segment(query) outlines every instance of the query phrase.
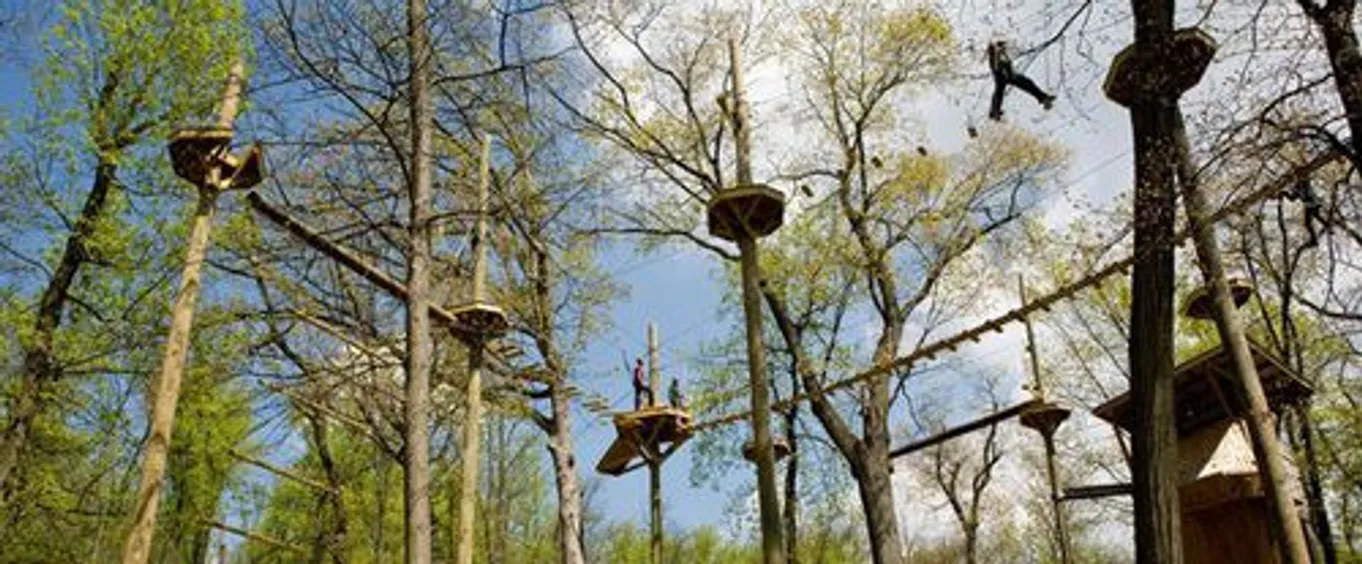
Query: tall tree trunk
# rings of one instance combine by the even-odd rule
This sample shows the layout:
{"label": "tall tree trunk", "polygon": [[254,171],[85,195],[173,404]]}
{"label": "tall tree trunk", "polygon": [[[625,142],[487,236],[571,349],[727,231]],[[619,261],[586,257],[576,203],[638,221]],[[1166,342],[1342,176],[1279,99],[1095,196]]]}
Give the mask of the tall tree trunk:
{"label": "tall tree trunk", "polygon": [[[133,525],[129,533],[123,552],[123,564],[143,564],[148,560],[155,531],[158,505],[170,446],[183,373],[187,362],[193,321],[198,295],[201,289],[201,274],[209,244],[217,199],[223,187],[222,165],[214,161],[209,167],[197,188],[197,203],[191,221],[182,276],[171,311],[171,319],[160,369],[153,383],[148,437],[145,446]],[[224,93],[220,104],[217,127],[232,131],[239,105],[244,77],[244,63],[236,61],[228,74]]]}
{"label": "tall tree trunk", "polygon": [[411,160],[408,172],[410,254],[407,279],[405,406],[404,411],[405,453],[404,495],[405,505],[406,561],[410,564],[429,564],[431,560],[431,538],[428,399],[433,347],[430,326],[430,270],[431,250],[430,212],[432,132],[432,103],[428,87],[431,52],[429,45],[428,12],[425,0],[408,0],[409,105],[411,128]]}
{"label": "tall tree trunk", "polygon": [[1337,550],[1334,544],[1330,518],[1325,501],[1317,453],[1315,449],[1315,434],[1308,405],[1299,407],[1297,421],[1304,460],[1302,479],[1308,503],[1310,519],[1324,564],[1337,564]]}
{"label": "tall tree trunk", "polygon": [[874,449],[867,447],[865,451],[865,462],[860,464],[861,469],[855,473],[869,537],[872,560],[875,564],[898,564],[904,562],[904,553],[900,538],[892,491],[891,475],[888,470],[887,448],[882,451],[878,456],[873,453]]}
{"label": "tall tree trunk", "polygon": [[[1134,421],[1132,432],[1132,482],[1134,491],[1136,558],[1142,564],[1179,564],[1182,560],[1180,521],[1177,484],[1177,437],[1174,408],[1173,290],[1174,278],[1173,250],[1168,246],[1174,231],[1173,151],[1168,136],[1171,114],[1167,106],[1157,103],[1142,103],[1130,109],[1135,140],[1135,252],[1138,257],[1132,273],[1132,318],[1129,350]],[[1143,1],[1135,1],[1137,14]]]}
{"label": "tall tree trunk", "polygon": [[[807,366],[800,338],[783,300],[764,284],[761,290],[783,339],[795,356],[795,371],[809,396],[810,409],[850,468],[856,481],[868,532],[872,559],[877,564],[897,564],[903,562],[904,553],[895,510],[890,472],[888,419],[889,411],[889,381],[881,378],[867,384],[861,406],[863,415],[864,438],[858,438],[838,412],[828,397],[822,394],[817,377]],[[902,325],[894,322],[892,317],[887,321],[876,350],[875,365],[892,361],[902,334]]]}
{"label": "tall tree trunk", "polygon": [[66,241],[59,261],[39,300],[31,342],[25,345],[23,352],[23,365],[20,386],[8,409],[9,419],[0,440],[0,504],[7,502],[16,489],[11,480],[15,470],[21,463],[33,423],[43,409],[46,387],[60,378],[60,370],[55,365],[53,346],[54,335],[61,322],[70,291],[83,264],[89,260],[86,246],[96,227],[108,211],[109,198],[116,186],[117,165],[111,160],[101,159],[96,168],[92,187],[75,222],[73,231]]}
{"label": "tall tree trunk", "polygon": [[333,563],[339,564],[345,562],[347,553],[348,517],[343,497],[343,482],[329,446],[329,423],[319,417],[309,417],[314,442],[327,484],[331,490],[324,492],[322,502],[329,506],[330,517],[327,521],[327,526],[320,533],[320,544],[330,556]]}
{"label": "tall tree trunk", "polygon": [[[899,530],[891,478],[889,416],[890,394],[888,378],[878,378],[866,385],[863,413],[863,448],[860,455],[864,463],[862,494],[872,546],[872,554],[877,564],[900,563],[905,555]],[[875,357],[876,366],[884,364],[894,359],[902,333],[902,325],[891,317],[885,320],[885,327],[877,345]]]}
{"label": "tall tree trunk", "polygon": [[[1136,560],[1143,564],[1181,564],[1182,558],[1177,475],[1178,463],[1173,374],[1174,370],[1173,314],[1174,258],[1170,244],[1174,230],[1175,208],[1173,122],[1179,92],[1150,94],[1158,76],[1134,77],[1146,91],[1128,106],[1134,143],[1134,251],[1137,257],[1133,267],[1129,361],[1133,411],[1132,448],[1132,478],[1135,520]],[[1131,0],[1134,22],[1133,60],[1156,60],[1167,55],[1172,41],[1174,0]],[[1112,73],[1119,72],[1120,59],[1113,64]]]}
{"label": "tall tree trunk", "polygon": [[549,447],[553,462],[558,499],[558,532],[560,564],[585,564],[582,534],[581,491],[572,447],[569,399],[563,385],[554,385],[550,399],[553,416]]}
{"label": "tall tree trunk", "polygon": [[[663,564],[663,526],[662,487],[661,483],[662,461],[661,454],[654,443],[644,446],[649,475],[650,539],[651,564]],[[656,326],[650,322],[647,327],[649,389],[649,403],[646,407],[651,408],[659,405],[658,396],[660,389],[660,354]]]}
{"label": "tall tree trunk", "polygon": [[550,262],[542,230],[530,228],[529,237],[533,253],[535,329],[536,345],[554,382],[549,389],[551,417],[546,421],[537,418],[540,425],[549,435],[548,447],[553,463],[558,501],[557,505],[559,557],[560,564],[585,564],[582,493],[573,447],[569,389],[567,385],[566,370],[557,351],[554,334],[554,303],[555,271]]}
{"label": "tall tree trunk", "polygon": [[965,560],[966,564],[977,564],[978,560],[977,552],[978,540],[978,524],[973,524],[966,527],[965,534]]}
{"label": "tall tree trunk", "polygon": [[1325,40],[1325,47],[1333,73],[1336,87],[1341,103],[1345,110],[1352,137],[1353,162],[1357,163],[1362,154],[1362,54],[1353,24],[1355,0],[1329,0],[1324,8],[1319,7],[1311,0],[1298,0],[1318,27]]}

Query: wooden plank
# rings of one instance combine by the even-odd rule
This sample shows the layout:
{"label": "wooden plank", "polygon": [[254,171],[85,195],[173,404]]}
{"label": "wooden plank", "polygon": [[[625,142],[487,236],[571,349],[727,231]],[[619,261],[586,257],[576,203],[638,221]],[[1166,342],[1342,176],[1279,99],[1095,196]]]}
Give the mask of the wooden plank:
{"label": "wooden plank", "polygon": [[629,464],[638,454],[635,446],[632,441],[624,437],[617,437],[598,463],[596,468],[598,472],[613,476],[623,475]]}
{"label": "wooden plank", "polygon": [[[267,202],[256,192],[250,192],[247,196],[248,204],[263,216],[301,240],[309,246],[346,267],[363,278],[403,301],[408,300],[408,292],[405,285],[370,264],[351,250],[329,240],[320,233],[286,211]],[[460,324],[453,313],[439,305],[431,303],[430,314],[459,338],[466,341],[478,338]]]}
{"label": "wooden plank", "polygon": [[1032,399],[1009,408],[986,416],[890,451],[889,455],[891,459],[907,455],[912,453],[941,443],[988,426],[1001,422],[1018,415],[1027,409],[1042,402],[1037,399]]}
{"label": "wooden plank", "polygon": [[1127,496],[1133,494],[1133,486],[1129,483],[1121,483],[1117,484],[1108,484],[1084,486],[1080,486],[1065,488],[1062,500],[1067,501],[1087,499],[1093,499],[1118,496]]}

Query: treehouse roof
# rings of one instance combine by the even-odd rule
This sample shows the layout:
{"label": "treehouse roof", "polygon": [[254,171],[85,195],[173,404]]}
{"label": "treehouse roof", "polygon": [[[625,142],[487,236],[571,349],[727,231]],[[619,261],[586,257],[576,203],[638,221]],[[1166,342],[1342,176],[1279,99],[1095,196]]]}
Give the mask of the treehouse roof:
{"label": "treehouse roof", "polygon": [[[1232,418],[1247,411],[1245,402],[1235,395],[1236,386],[1232,359],[1224,347],[1216,346],[1180,364],[1175,370],[1175,410],[1179,435],[1184,436],[1215,422]],[[1307,399],[1313,392],[1313,387],[1295,374],[1279,359],[1251,340],[1249,348],[1270,407],[1276,413],[1284,407]],[[1112,399],[1093,410],[1096,415],[1129,431],[1133,423],[1133,411],[1128,392]]]}

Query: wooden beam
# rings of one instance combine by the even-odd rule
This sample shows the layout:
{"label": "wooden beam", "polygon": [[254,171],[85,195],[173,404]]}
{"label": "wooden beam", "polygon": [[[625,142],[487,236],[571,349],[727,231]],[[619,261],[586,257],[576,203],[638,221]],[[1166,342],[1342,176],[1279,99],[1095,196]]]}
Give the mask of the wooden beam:
{"label": "wooden beam", "polygon": [[[355,252],[326,238],[319,232],[286,211],[267,202],[256,192],[251,191],[247,196],[248,204],[263,216],[299,239],[309,246],[341,264],[368,281],[404,302],[409,298],[406,286],[379,269],[369,264]],[[442,306],[432,303],[429,308],[431,316],[462,341],[471,342],[480,337],[458,322],[454,314]],[[488,368],[500,375],[514,373],[506,361],[496,351],[488,355]]]}
{"label": "wooden beam", "polygon": [[1131,495],[1133,488],[1130,483],[1120,483],[1116,484],[1108,484],[1070,487],[1064,489],[1064,494],[1060,500],[1067,501]]}
{"label": "wooden beam", "polygon": [[891,459],[907,455],[983,428],[1006,420],[1016,416],[1032,406],[1039,404],[1042,400],[1032,399],[1009,408],[983,417],[923,439],[916,441],[893,450],[888,454]]}
{"label": "wooden beam", "polygon": [[228,453],[231,457],[243,462],[257,467],[276,475],[326,493],[340,494],[337,490],[325,484],[302,476],[289,470],[271,464],[265,461],[244,454],[234,449],[229,449]]}
{"label": "wooden beam", "polygon": [[307,553],[308,549],[297,545],[276,539],[267,535],[238,528],[215,520],[204,519],[200,521],[206,525],[244,538],[250,541],[258,542],[282,549],[300,553]]}
{"label": "wooden beam", "polygon": [[[257,192],[252,192],[247,195],[248,202],[252,208],[314,249],[345,266],[352,271],[394,296],[404,301],[408,300],[408,293],[405,285],[364,261],[361,257],[349,249],[331,241],[312,228],[284,210],[266,202]],[[468,339],[474,336],[463,328],[450,311],[436,304],[431,304],[430,311],[432,317],[439,321],[461,339]]]}

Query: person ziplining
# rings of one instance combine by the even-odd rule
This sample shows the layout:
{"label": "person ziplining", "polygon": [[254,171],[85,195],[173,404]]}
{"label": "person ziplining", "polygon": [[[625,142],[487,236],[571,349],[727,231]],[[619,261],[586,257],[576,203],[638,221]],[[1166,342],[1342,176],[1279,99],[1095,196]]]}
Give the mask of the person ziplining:
{"label": "person ziplining", "polygon": [[1056,97],[1044,91],[1029,78],[1014,69],[1006,41],[998,40],[989,44],[986,53],[994,84],[994,88],[988,117],[995,121],[1001,121],[1003,114],[1003,103],[1008,86],[1014,86],[1031,95],[1047,110],[1052,108]]}
{"label": "person ziplining", "polygon": [[1304,222],[1309,238],[1305,246],[1307,248],[1312,248],[1318,245],[1318,232],[1317,225],[1323,225],[1327,230],[1327,224],[1322,216],[1323,205],[1313,187],[1313,183],[1310,178],[1305,177],[1296,181],[1291,189],[1285,192],[1285,199],[1292,201],[1298,201],[1302,203],[1304,208]]}

